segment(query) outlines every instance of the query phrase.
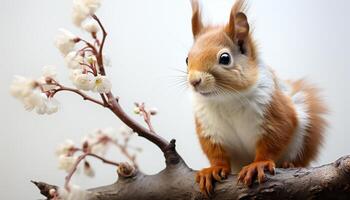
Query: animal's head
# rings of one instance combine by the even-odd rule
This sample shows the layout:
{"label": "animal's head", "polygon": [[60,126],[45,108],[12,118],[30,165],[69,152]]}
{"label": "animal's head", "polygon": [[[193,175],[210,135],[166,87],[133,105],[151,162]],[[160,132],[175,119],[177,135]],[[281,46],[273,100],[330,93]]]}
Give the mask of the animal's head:
{"label": "animal's head", "polygon": [[190,51],[186,60],[188,68],[188,81],[195,92],[206,97],[215,97],[234,93],[245,90],[254,85],[258,77],[257,56],[255,45],[251,36],[249,24],[246,16],[243,11],[244,1],[238,0],[232,8],[228,23],[221,26],[207,26],[203,25],[201,17],[200,10],[197,0],[191,0],[193,13],[192,18],[192,30],[194,39],[194,43]]}

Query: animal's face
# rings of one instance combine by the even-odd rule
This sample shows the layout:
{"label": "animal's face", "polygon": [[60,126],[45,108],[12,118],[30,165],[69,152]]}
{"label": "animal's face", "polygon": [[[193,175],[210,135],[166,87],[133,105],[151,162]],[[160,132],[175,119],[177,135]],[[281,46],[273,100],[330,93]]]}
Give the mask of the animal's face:
{"label": "animal's face", "polygon": [[[198,5],[193,4],[193,10],[192,27],[194,38],[194,43],[188,55],[187,61],[188,71],[188,81],[195,92],[206,97],[213,97],[235,93],[249,88],[255,83],[258,75],[258,69],[256,65],[256,58],[255,47],[249,35],[249,26],[243,13],[236,13],[235,9],[239,9],[235,5],[231,14],[235,18],[230,17],[230,22],[227,26],[209,27],[204,27],[200,20]],[[239,22],[243,27],[236,26]]]}

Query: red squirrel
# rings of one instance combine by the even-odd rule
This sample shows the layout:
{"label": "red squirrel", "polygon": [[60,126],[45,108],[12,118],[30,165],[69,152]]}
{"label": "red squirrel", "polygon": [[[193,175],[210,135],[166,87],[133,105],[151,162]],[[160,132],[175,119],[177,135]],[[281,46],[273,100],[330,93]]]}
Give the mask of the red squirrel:
{"label": "red squirrel", "polygon": [[194,42],[186,60],[189,86],[193,89],[193,95],[196,130],[202,148],[210,162],[210,167],[201,170],[196,174],[196,179],[202,192],[209,194],[213,191],[213,182],[222,180],[230,173],[239,172],[237,180],[251,186],[256,177],[260,184],[265,180],[265,169],[274,175],[275,167],[305,167],[316,158],[323,139],[323,135],[326,125],[324,115],[327,109],[319,96],[318,89],[304,80],[288,81],[281,81],[273,70],[264,64],[259,57],[257,47],[254,42],[245,11],[245,0],[238,0],[232,8],[228,23],[222,26],[205,25],[202,23],[200,10],[197,0],[191,0],[192,6],[192,30]]}

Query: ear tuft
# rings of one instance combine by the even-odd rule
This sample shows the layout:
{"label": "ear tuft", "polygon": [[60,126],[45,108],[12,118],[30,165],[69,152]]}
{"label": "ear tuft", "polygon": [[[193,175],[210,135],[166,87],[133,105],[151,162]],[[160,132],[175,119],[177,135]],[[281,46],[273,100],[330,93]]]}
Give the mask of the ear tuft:
{"label": "ear tuft", "polygon": [[198,0],[191,0],[192,12],[192,28],[193,36],[195,37],[200,33],[203,28],[203,25],[201,17],[199,5]]}
{"label": "ear tuft", "polygon": [[235,19],[236,17],[235,24],[235,32],[236,30],[235,36],[238,41],[245,40],[249,33],[249,28],[250,30],[249,24],[247,18],[247,17],[244,13],[240,12],[238,14],[237,12]]}
{"label": "ear tuft", "polygon": [[235,41],[243,40],[248,36],[249,32],[249,26],[247,18],[244,12],[246,9],[247,5],[245,0],[237,0],[231,10],[229,22],[225,27],[225,31],[232,40]]}

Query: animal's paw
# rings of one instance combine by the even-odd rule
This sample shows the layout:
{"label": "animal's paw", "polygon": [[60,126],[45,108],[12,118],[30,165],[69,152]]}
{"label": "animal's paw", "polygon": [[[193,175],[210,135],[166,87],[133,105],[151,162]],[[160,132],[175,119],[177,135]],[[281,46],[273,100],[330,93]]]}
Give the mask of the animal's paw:
{"label": "animal's paw", "polygon": [[243,182],[245,185],[250,186],[254,180],[254,179],[257,175],[258,181],[259,183],[263,183],[265,180],[265,172],[263,171],[267,170],[272,174],[274,175],[275,171],[275,164],[272,160],[269,160],[265,161],[260,161],[254,162],[244,167],[243,167],[238,176],[238,180],[239,182]]}
{"label": "animal's paw", "polygon": [[295,168],[296,166],[291,162],[286,162],[288,161],[284,162],[283,162],[281,166],[281,167],[285,169],[290,168]]}
{"label": "animal's paw", "polygon": [[214,187],[213,185],[214,181],[220,181],[226,178],[230,172],[230,168],[226,166],[211,166],[213,167],[205,168],[196,173],[196,181],[199,185],[201,192],[208,196],[210,196],[213,192]]}

